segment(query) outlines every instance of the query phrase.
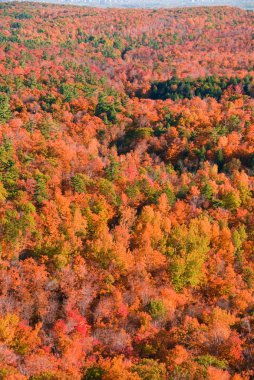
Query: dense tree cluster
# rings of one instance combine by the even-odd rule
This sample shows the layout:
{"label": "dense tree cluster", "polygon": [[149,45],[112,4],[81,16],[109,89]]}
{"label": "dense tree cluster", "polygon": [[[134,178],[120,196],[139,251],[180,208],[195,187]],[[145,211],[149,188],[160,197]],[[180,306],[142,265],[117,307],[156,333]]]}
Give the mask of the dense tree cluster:
{"label": "dense tree cluster", "polygon": [[[251,380],[254,375],[254,258],[254,98],[254,17],[252,12],[223,7],[167,10],[131,10],[99,9],[40,4],[0,3],[0,317],[0,378],[5,380],[230,380]],[[160,96],[152,95],[156,83],[162,85]]]}
{"label": "dense tree cluster", "polygon": [[148,93],[147,96],[153,99],[162,99],[164,100],[169,98],[174,100],[197,97],[203,98],[210,97],[220,100],[225,90],[232,88],[234,92],[240,92],[249,96],[254,97],[254,92],[253,79],[251,76],[247,76],[242,79],[235,77],[227,78],[223,77],[207,76],[209,77],[193,78],[189,77],[182,79],[174,77],[164,82],[156,82],[151,84],[151,88]]}

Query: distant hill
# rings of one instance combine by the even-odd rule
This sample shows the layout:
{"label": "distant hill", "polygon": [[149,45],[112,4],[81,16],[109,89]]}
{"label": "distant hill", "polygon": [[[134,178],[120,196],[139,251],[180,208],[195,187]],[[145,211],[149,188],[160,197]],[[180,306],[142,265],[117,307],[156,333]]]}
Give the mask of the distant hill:
{"label": "distant hill", "polygon": [[[249,10],[254,10],[254,2],[251,0],[140,0],[142,1],[134,0],[38,0],[31,0],[31,2],[37,2],[57,4],[67,4],[80,5],[102,7],[110,7],[133,8],[168,8],[187,7],[200,6],[231,6],[238,7]],[[0,2],[9,2],[11,1],[6,1],[0,0]]]}

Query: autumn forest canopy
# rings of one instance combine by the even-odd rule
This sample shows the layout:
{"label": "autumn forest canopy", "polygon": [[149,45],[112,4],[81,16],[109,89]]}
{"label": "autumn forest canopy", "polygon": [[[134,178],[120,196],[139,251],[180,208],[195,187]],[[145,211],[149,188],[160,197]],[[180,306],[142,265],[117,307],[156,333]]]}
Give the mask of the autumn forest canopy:
{"label": "autumn forest canopy", "polygon": [[106,9],[27,3],[0,3],[0,380],[249,380],[254,379],[254,12],[228,7],[169,9]]}

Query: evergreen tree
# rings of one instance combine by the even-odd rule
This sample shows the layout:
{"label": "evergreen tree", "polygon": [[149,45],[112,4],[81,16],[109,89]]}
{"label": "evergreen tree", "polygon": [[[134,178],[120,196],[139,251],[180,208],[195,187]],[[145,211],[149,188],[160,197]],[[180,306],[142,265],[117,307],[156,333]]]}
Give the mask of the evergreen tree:
{"label": "evergreen tree", "polygon": [[4,123],[9,120],[11,116],[11,112],[9,102],[9,100],[7,95],[3,93],[0,93],[0,123]]}

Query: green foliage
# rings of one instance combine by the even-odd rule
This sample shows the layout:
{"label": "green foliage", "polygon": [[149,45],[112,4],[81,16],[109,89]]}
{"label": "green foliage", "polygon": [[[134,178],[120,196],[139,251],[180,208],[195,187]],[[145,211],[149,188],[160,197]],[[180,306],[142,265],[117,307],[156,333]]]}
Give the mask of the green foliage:
{"label": "green foliage", "polygon": [[168,252],[170,258],[171,256],[170,265],[170,272],[172,279],[172,283],[177,291],[181,291],[184,287],[189,286],[196,287],[202,279],[202,267],[209,249],[210,238],[206,230],[207,228],[209,231],[208,221],[200,219],[192,219],[188,228],[185,225],[177,227],[173,230],[170,239],[170,246]]}
{"label": "green foliage", "polygon": [[71,178],[71,181],[74,191],[78,193],[82,193],[86,191],[86,188],[87,176],[81,173],[79,173],[77,174]]}
{"label": "green foliage", "polygon": [[0,45],[2,45],[8,41],[9,40],[7,36],[4,34],[0,33]]}
{"label": "green foliage", "polygon": [[5,201],[7,196],[8,196],[8,194],[2,183],[0,181],[0,203]]}
{"label": "green foliage", "polygon": [[105,372],[102,368],[98,367],[95,366],[87,369],[85,374],[82,378],[82,380],[101,380],[103,379],[103,375]]}
{"label": "green foliage", "polygon": [[29,377],[29,380],[57,380],[57,378],[55,373],[48,372],[44,372],[38,375],[32,376]]}
{"label": "green foliage", "polygon": [[42,120],[42,121],[38,126],[38,128],[41,132],[43,136],[47,139],[50,137],[50,133],[54,127],[54,125],[51,119],[47,118],[46,118]]}
{"label": "green foliage", "polygon": [[152,359],[142,359],[137,365],[133,366],[132,371],[137,373],[142,380],[162,380],[166,379],[166,369],[165,364],[164,364]]}
{"label": "green foliage", "polygon": [[113,46],[106,46],[102,48],[101,51],[106,58],[109,58],[116,59],[118,55],[116,50],[115,50]]}
{"label": "green foliage", "polygon": [[15,198],[18,194],[17,182],[18,178],[18,170],[16,166],[13,149],[10,140],[4,139],[3,143],[0,147],[0,182],[1,180],[7,192],[7,197],[10,198]]}
{"label": "green foliage", "polygon": [[141,139],[146,139],[150,137],[153,133],[153,129],[149,127],[140,127],[133,129],[129,131],[128,132],[128,138],[129,136],[132,140]]}
{"label": "green foliage", "polygon": [[19,22],[15,22],[11,24],[11,28],[16,29],[17,29],[21,28],[22,24]]}
{"label": "green foliage", "polygon": [[35,227],[35,222],[34,218],[35,210],[34,206],[30,202],[25,204],[17,205],[17,210],[9,209],[11,210],[6,210],[5,214],[1,222],[4,233],[4,238],[7,242],[12,243],[16,243],[17,239],[24,235],[28,229],[31,233]]}
{"label": "green foliage", "polygon": [[136,183],[128,185],[126,189],[126,193],[130,199],[136,199],[136,197],[137,197],[141,194],[141,190],[139,185]]}
{"label": "green foliage", "polygon": [[206,158],[206,150],[204,146],[203,146],[199,149],[195,149],[194,151],[199,160],[200,160],[204,161]]}
{"label": "green foliage", "polygon": [[225,193],[222,198],[222,203],[223,207],[232,211],[236,210],[241,204],[241,200],[238,195],[238,194],[233,191],[232,191]]}
{"label": "green foliage", "polygon": [[24,83],[25,83],[25,85],[29,88],[37,88],[38,86],[37,80],[34,74],[35,73],[31,73],[26,79]]}
{"label": "green foliage", "polygon": [[177,198],[183,200],[181,199],[185,199],[188,193],[189,189],[187,186],[182,186],[178,192],[177,194]]}
{"label": "green foliage", "polygon": [[24,45],[29,49],[35,49],[39,47],[40,45],[39,41],[38,41],[35,39],[28,39],[24,41]]}
{"label": "green foliage", "polygon": [[167,309],[162,300],[158,300],[154,299],[156,300],[151,300],[149,304],[148,305],[148,309],[151,316],[156,320],[160,320],[165,318],[167,314]]}
{"label": "green foliage", "polygon": [[251,190],[247,187],[249,186],[241,185],[240,184],[239,188],[241,204],[245,206],[248,206],[250,204],[252,195]]}
{"label": "green foliage", "polygon": [[170,187],[166,187],[168,188],[164,189],[164,191],[167,197],[169,205],[172,206],[173,206],[176,200],[176,197],[173,191]]}
{"label": "green foliage", "polygon": [[15,210],[7,210],[4,217],[1,222],[3,227],[5,239],[8,242],[15,242],[19,236],[20,229],[19,220],[19,215],[17,211]]}
{"label": "green foliage", "polygon": [[116,123],[117,121],[117,114],[120,110],[120,105],[118,101],[115,97],[111,95],[111,96],[107,93],[100,93],[98,98],[98,102],[96,106],[95,113],[96,116],[101,117],[104,121],[106,123]]}
{"label": "green foliage", "polygon": [[105,179],[100,179],[99,184],[99,190],[101,194],[103,194],[109,203],[116,205],[117,205],[119,200],[115,191],[114,186],[109,180]]}
{"label": "green foliage", "polygon": [[120,50],[121,52],[123,51],[125,46],[124,45],[123,39],[120,37],[115,37],[114,40],[113,44],[114,48]]}
{"label": "green foliage", "polygon": [[245,269],[244,267],[243,274],[243,278],[247,285],[249,289],[252,289],[254,284],[254,270],[252,268],[248,267],[246,267]]}
{"label": "green foliage", "polygon": [[15,14],[15,18],[21,20],[27,20],[32,18],[32,16],[30,14],[26,12],[22,12],[22,13]]}
{"label": "green foliage", "polygon": [[201,98],[210,97],[220,100],[222,95],[225,90],[231,86],[240,85],[242,86],[243,90],[247,95],[251,95],[251,92],[248,87],[251,79],[247,75],[245,78],[241,79],[237,77],[231,78],[215,76],[208,76],[206,77],[201,77],[196,79],[188,77],[181,79],[177,77],[173,77],[167,81],[161,82],[153,82],[151,85],[151,89],[149,95],[152,99],[169,99],[176,100],[186,98],[190,99],[196,96]]}
{"label": "green foliage", "polygon": [[222,170],[223,166],[225,162],[223,151],[224,150],[220,149],[216,152],[215,162],[217,163],[219,170]]}
{"label": "green foliage", "polygon": [[69,102],[74,99],[78,97],[78,93],[75,85],[74,84],[70,84],[64,83],[61,88],[61,92],[63,96],[65,102]]}
{"label": "green foliage", "polygon": [[110,160],[110,164],[105,168],[106,178],[111,181],[113,181],[119,178],[120,170],[120,166],[119,162],[117,162],[115,157],[111,155],[109,158]]}
{"label": "green foliage", "polygon": [[210,355],[202,355],[204,356],[199,356],[196,360],[198,363],[206,368],[207,368],[210,366],[216,367],[223,370],[227,369],[228,365],[227,361],[226,360],[222,360]]}
{"label": "green foliage", "polygon": [[47,94],[41,97],[41,101],[44,103],[42,103],[42,107],[45,111],[50,112],[52,109],[52,105],[56,103],[56,97],[52,94],[48,93],[50,94]]}
{"label": "green foliage", "polygon": [[149,183],[147,179],[144,178],[144,179],[138,181],[137,184],[138,192],[142,194],[144,194],[147,199],[148,202],[152,204],[156,204],[161,194],[161,190],[160,190],[154,186],[153,186]]}
{"label": "green foliage", "polygon": [[4,123],[9,120],[11,116],[11,112],[9,103],[9,99],[7,95],[3,93],[0,93],[0,123]]}
{"label": "green foliage", "polygon": [[201,189],[201,193],[207,201],[208,200],[212,200],[213,196],[213,190],[212,186],[208,183],[205,183],[203,187]]}
{"label": "green foliage", "polygon": [[40,205],[44,200],[48,199],[47,186],[47,182],[49,178],[48,176],[38,171],[35,176],[36,183],[35,194],[35,199]]}
{"label": "green foliage", "polygon": [[243,242],[246,240],[247,236],[246,232],[245,227],[244,225],[240,225],[240,227],[234,231],[232,237],[233,243],[236,249],[237,250],[241,249]]}

